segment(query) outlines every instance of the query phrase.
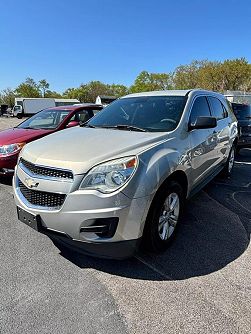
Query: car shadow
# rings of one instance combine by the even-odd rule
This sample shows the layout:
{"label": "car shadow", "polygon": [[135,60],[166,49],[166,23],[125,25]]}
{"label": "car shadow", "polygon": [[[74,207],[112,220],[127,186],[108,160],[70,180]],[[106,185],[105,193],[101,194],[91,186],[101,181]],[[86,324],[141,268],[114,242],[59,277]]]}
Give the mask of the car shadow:
{"label": "car shadow", "polygon": [[247,162],[251,162],[251,148],[244,148],[242,149],[241,149],[238,155],[237,155],[235,160],[238,162],[243,162],[243,163]]}
{"label": "car shadow", "polygon": [[207,275],[223,268],[238,258],[247,248],[250,242],[251,226],[250,222],[251,216],[251,179],[250,166],[244,163],[251,161],[251,150],[243,150],[236,160],[241,163],[236,164],[233,175],[230,179],[225,180],[218,177],[207,185],[201,192],[187,202],[184,216],[181,222],[177,237],[165,253],[156,255],[145,252],[141,250],[133,258],[121,261],[94,258],[75,252],[61,244],[55,243],[63,257],[81,269],[90,268],[114,275],[135,279],[150,280],[183,280],[193,277]]}

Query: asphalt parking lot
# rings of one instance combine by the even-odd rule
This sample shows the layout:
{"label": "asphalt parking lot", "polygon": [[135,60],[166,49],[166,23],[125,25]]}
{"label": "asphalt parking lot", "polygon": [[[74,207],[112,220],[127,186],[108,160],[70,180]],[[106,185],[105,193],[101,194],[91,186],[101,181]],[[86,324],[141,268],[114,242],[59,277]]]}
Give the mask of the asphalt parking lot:
{"label": "asphalt parking lot", "polygon": [[[225,180],[218,177],[187,203],[186,211],[178,236],[166,253],[158,256],[141,252],[131,259],[122,261],[101,260],[74,253],[65,248],[57,248],[49,238],[33,230],[17,220],[15,206],[12,196],[11,179],[0,179],[0,226],[1,232],[0,255],[1,262],[0,279],[0,333],[58,333],[62,334],[67,333],[187,333],[191,334],[204,333],[251,333],[251,249],[250,244],[251,222],[251,150],[243,150],[237,159],[231,179]],[[10,122],[3,124],[0,118],[0,127],[5,128]],[[14,126],[20,120],[10,119]]]}

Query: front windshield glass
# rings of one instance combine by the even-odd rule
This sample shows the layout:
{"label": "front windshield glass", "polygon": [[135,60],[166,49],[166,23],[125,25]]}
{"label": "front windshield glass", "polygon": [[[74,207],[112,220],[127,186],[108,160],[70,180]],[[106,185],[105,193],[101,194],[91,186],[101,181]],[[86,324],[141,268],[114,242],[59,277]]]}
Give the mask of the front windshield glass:
{"label": "front windshield glass", "polygon": [[18,126],[18,128],[29,129],[47,129],[49,130],[57,128],[59,125],[64,119],[71,111],[69,110],[61,110],[51,109],[49,110],[44,110],[36,114],[25,121]]}
{"label": "front windshield glass", "polygon": [[233,110],[235,115],[238,120],[244,120],[251,119],[251,105],[247,105],[241,104],[232,103]]}
{"label": "front windshield glass", "polygon": [[145,131],[158,132],[172,131],[177,127],[186,103],[187,97],[185,96],[150,96],[148,97],[136,97],[120,99],[115,101],[100,112],[88,122],[88,126],[110,128],[115,127],[125,130],[133,130],[133,126],[137,131],[137,128]]}

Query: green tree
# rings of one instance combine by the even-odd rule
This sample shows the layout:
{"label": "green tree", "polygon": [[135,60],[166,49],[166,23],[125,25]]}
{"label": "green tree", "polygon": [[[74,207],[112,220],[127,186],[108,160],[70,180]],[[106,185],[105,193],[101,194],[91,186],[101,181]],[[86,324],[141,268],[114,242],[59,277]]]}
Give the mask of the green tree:
{"label": "green tree", "polygon": [[33,79],[28,77],[29,78],[26,78],[25,82],[22,83],[16,88],[15,93],[18,97],[25,97],[36,98],[41,97],[41,94],[38,85]]}
{"label": "green tree", "polygon": [[239,59],[229,60],[225,60],[222,64],[222,91],[227,90],[246,90],[250,88],[251,68],[251,66],[245,58],[241,58]]}
{"label": "green tree", "polygon": [[171,79],[171,75],[168,73],[150,73],[146,71],[142,71],[137,77],[134,82],[134,83],[130,88],[130,92],[134,93],[138,92],[149,91],[160,90],[164,90],[171,89],[172,85]]}
{"label": "green tree", "polygon": [[48,98],[62,98],[62,95],[59,93],[55,91],[48,90],[45,92],[45,96],[43,97]]}
{"label": "green tree", "polygon": [[195,88],[200,87],[200,83],[199,72],[200,68],[204,65],[206,61],[199,61],[195,60],[190,63],[192,64],[185,65],[181,65],[176,68],[173,74],[173,84],[176,90],[177,89],[184,89]]}
{"label": "green tree", "polygon": [[96,101],[96,97],[100,95],[112,95],[112,91],[109,86],[109,85],[103,83],[99,81],[92,81],[87,84],[83,86],[83,88],[85,92],[85,98],[86,102],[94,102]]}
{"label": "green tree", "polygon": [[3,90],[0,93],[0,104],[6,104],[10,107],[13,107],[15,103],[15,95],[14,91],[10,88],[7,88]]}
{"label": "green tree", "polygon": [[117,97],[117,98],[128,94],[129,90],[125,85],[117,84],[111,84],[113,85],[108,85],[108,89],[111,93],[111,95]]}
{"label": "green tree", "polygon": [[49,89],[49,84],[45,79],[41,79],[43,80],[40,80],[38,84],[38,88],[40,89],[42,96],[43,97],[45,97],[46,94]]}
{"label": "green tree", "polygon": [[185,89],[200,88],[223,92],[227,90],[247,90],[251,88],[251,66],[245,58],[239,58],[241,59],[226,60],[222,62],[216,61],[200,60],[202,61],[194,61],[187,65],[182,65],[176,68],[173,75],[173,84],[176,89]]}
{"label": "green tree", "polygon": [[76,98],[78,99],[82,102],[89,102],[93,103],[96,101],[96,97],[100,95],[110,95],[118,97],[127,94],[127,87],[120,85],[113,84],[111,85],[103,83],[99,81],[92,81],[86,84],[81,84],[80,87],[76,88],[70,88],[66,90],[62,95],[66,98]]}
{"label": "green tree", "polygon": [[85,85],[82,85],[78,88],[69,88],[65,91],[63,92],[62,97],[72,99],[77,99],[81,102],[86,102],[86,92]]}

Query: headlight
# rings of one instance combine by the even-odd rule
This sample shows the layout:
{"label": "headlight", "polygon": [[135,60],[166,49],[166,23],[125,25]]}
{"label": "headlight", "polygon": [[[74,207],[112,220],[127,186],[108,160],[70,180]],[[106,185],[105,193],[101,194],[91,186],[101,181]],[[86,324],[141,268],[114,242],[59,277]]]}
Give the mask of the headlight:
{"label": "headlight", "polygon": [[26,143],[17,143],[13,144],[0,146],[0,156],[6,156],[20,151],[25,144]]}
{"label": "headlight", "polygon": [[131,177],[134,173],[137,167],[138,161],[136,157],[126,157],[128,158],[123,158],[110,161],[99,165],[91,169],[89,173],[85,176],[80,186],[80,189],[93,189],[98,190],[103,193],[110,193],[118,189],[128,182]]}

